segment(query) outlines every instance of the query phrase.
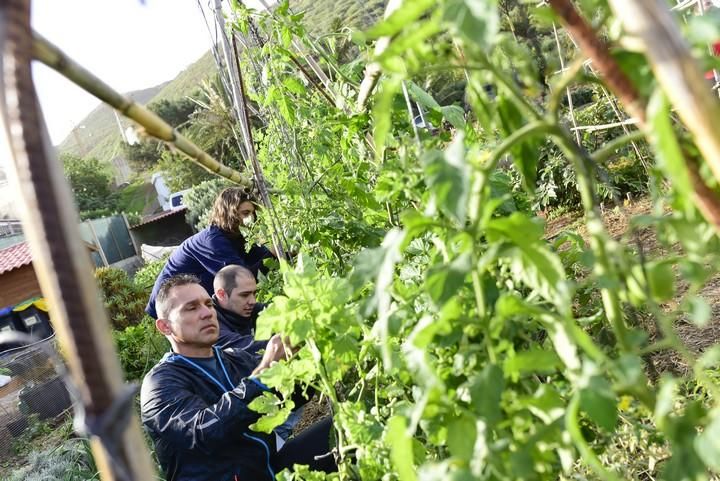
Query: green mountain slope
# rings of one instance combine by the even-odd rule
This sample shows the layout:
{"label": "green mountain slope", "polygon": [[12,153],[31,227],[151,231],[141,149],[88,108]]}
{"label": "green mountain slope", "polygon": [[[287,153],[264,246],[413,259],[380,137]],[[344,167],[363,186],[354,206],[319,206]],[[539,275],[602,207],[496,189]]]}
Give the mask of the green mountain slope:
{"label": "green mountain slope", "polygon": [[[60,152],[76,155],[98,156],[94,153],[105,150],[105,145],[109,139],[115,137],[120,138],[117,122],[112,108],[103,103],[99,105],[77,124],[73,132],[68,135],[58,147]],[[140,103],[146,103],[161,91],[165,83],[151,88],[126,93],[127,96]]]}
{"label": "green mountain slope", "polygon": [[315,36],[320,36],[344,27],[357,28],[364,28],[375,23],[383,14],[387,1],[383,0],[300,0],[294,1],[290,0],[290,5],[294,13],[305,12],[303,22],[307,30]]}
{"label": "green mountain slope", "polygon": [[[75,130],[68,135],[58,147],[59,152],[94,157],[104,162],[109,162],[118,153],[121,140],[121,135],[112,109],[104,104],[97,107],[76,126]],[[173,80],[150,88],[131,92],[126,95],[143,104],[147,104],[164,99],[171,100],[190,94],[199,86],[202,81],[217,71],[211,54],[208,52],[184,70]],[[120,117],[124,129],[131,125],[130,121]]]}

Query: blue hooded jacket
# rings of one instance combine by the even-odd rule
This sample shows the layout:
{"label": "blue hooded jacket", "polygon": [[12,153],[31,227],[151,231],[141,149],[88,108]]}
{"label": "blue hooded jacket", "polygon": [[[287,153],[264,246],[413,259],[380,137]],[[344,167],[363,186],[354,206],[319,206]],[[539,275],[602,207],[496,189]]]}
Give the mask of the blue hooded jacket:
{"label": "blue hooded jacket", "polygon": [[213,292],[213,280],[217,272],[227,265],[240,265],[246,267],[257,277],[258,271],[267,272],[263,264],[264,259],[274,257],[268,248],[263,246],[253,245],[246,251],[246,243],[243,235],[231,236],[214,224],[187,239],[171,254],[156,281],[145,310],[151,317],[156,318],[155,300],[160,287],[167,278],[179,274],[194,274],[200,279],[200,283],[211,296]]}
{"label": "blue hooded jacket", "polygon": [[274,481],[274,473],[271,466],[271,455],[276,452],[275,436],[251,431],[248,426],[258,419],[259,415],[248,408],[249,403],[267,389],[263,384],[249,376],[261,358],[240,349],[220,349],[215,346],[214,351],[223,373],[220,378],[182,355],[169,353],[145,376],[141,390],[141,414],[142,422],[155,445],[158,458],[168,481],[228,481],[245,480]]}

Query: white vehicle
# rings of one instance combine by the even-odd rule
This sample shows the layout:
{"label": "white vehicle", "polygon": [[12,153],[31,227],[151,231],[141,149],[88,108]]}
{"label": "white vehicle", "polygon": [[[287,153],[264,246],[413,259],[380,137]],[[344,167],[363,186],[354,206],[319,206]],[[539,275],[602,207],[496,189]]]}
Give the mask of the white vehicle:
{"label": "white vehicle", "polygon": [[169,197],[168,202],[169,208],[165,210],[174,210],[185,206],[183,202],[183,196],[191,189],[187,189],[173,193]]}

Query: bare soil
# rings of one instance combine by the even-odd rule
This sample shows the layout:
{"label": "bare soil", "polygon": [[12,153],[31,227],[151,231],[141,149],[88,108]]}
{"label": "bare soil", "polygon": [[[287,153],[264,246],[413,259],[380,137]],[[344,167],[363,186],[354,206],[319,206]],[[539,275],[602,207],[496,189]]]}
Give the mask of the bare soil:
{"label": "bare soil", "polygon": [[[629,222],[632,217],[651,214],[653,204],[649,198],[641,198],[634,202],[625,204],[623,208],[603,211],[603,221],[610,235],[617,240],[623,239],[633,245],[635,250],[641,248],[645,257],[650,259],[666,255],[672,251],[681,252],[678,245],[667,247],[658,241],[655,231],[649,227],[636,229],[634,233],[628,232]],[[698,327],[683,316],[679,317],[674,324],[675,332],[693,354],[699,354],[720,341],[720,275],[714,275],[699,293],[711,307],[710,321],[703,327]],[[668,350],[654,353],[647,357],[649,368],[657,373],[670,372],[682,375],[688,373],[688,366],[677,352]],[[589,236],[582,219],[582,214],[569,213],[547,222],[546,229],[546,238],[552,239],[564,231],[575,231],[587,241]],[[676,298],[662,307],[668,310],[677,308],[680,299],[687,289],[687,285],[677,276],[676,281]],[[658,339],[660,335],[653,319],[647,315],[640,319],[642,325],[649,333],[651,340]]]}

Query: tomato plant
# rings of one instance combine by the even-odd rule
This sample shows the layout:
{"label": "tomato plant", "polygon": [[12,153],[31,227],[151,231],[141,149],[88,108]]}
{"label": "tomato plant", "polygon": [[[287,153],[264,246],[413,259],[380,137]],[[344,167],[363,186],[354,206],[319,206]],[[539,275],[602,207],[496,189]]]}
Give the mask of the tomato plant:
{"label": "tomato plant", "polygon": [[[271,13],[258,14],[237,5],[235,28],[249,35],[246,22],[253,21],[264,37],[244,51],[243,66],[249,75],[250,95],[264,121],[257,134],[258,152],[276,196],[277,215],[287,241],[302,252],[294,265],[282,263],[272,304],[259,318],[258,337],[282,331],[301,349],[291,361],[273,366],[261,378],[280,392],[279,407],[297,384],[318,390],[332,402],[340,473],[329,478],[374,480],[569,479],[620,479],[645,476],[666,479],[706,479],[720,470],[720,416],[718,412],[718,346],[698,353],[686,347],[674,329],[679,319],[708,323],[710,308],[701,293],[720,261],[717,235],[695,208],[678,146],[688,144],[641,56],[620,50],[615,54],[624,66],[633,59],[632,77],[652,99],[647,115],[657,134],[630,155],[628,145],[639,137],[618,130],[579,140],[570,130],[565,87],[599,93],[597,78],[547,73],[549,62],[536,60],[542,44],[517,41],[517,31],[502,27],[519,3],[485,0],[405,1],[381,22],[350,37],[368,59],[383,72],[368,111],[353,106],[363,75],[355,65],[342,64],[305,36],[300,17],[283,3]],[[540,155],[550,156],[570,174],[564,188],[581,213],[584,237],[570,231],[549,239],[543,221],[530,210],[547,179]],[[631,218],[623,235],[611,236],[600,212],[600,199],[647,188],[654,207],[650,213]],[[436,71],[459,73],[465,80],[465,105],[442,104],[420,86]],[[294,39],[321,62],[332,83],[322,88],[317,78],[301,75],[290,47]],[[655,372],[649,360],[660,351],[675,351],[689,369],[684,376]],[[616,154],[634,164],[626,187],[618,187],[601,161]],[[553,17],[546,7],[525,4],[524,11],[538,32],[549,32]],[[586,16],[608,26],[609,10],[602,0],[581,1]],[[276,409],[254,427],[266,431],[282,421]],[[647,252],[638,236],[650,232],[661,248]],[[321,475],[300,470],[281,479],[324,479]],[[644,154],[658,159],[646,170],[637,166]],[[419,129],[414,117],[421,108],[428,122]],[[373,42],[384,37],[385,50],[372,51]],[[602,150],[611,141],[614,152]]]}

